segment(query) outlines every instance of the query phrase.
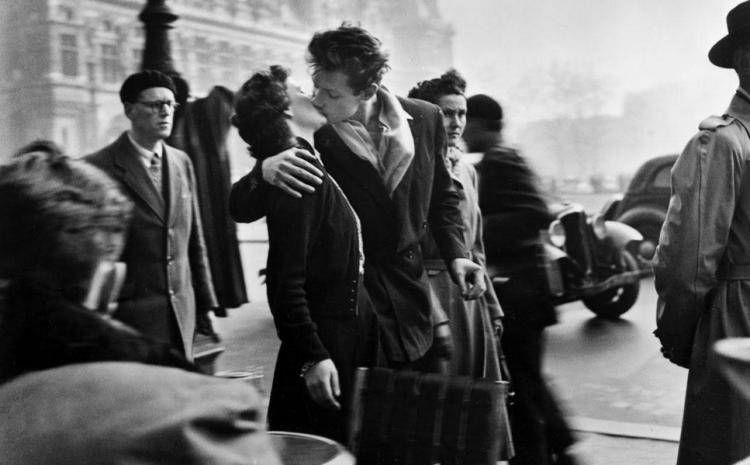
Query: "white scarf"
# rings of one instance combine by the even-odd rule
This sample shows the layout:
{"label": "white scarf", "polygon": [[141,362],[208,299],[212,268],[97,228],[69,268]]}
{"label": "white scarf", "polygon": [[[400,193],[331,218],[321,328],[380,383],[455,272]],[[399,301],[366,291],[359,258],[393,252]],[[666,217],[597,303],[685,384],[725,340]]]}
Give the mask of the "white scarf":
{"label": "white scarf", "polygon": [[415,154],[414,139],[408,123],[412,118],[402,107],[397,98],[381,86],[377,93],[377,99],[380,104],[379,123],[383,131],[377,149],[364,124],[351,118],[331,125],[351,151],[372,165],[380,175],[388,193],[391,197],[411,164]]}

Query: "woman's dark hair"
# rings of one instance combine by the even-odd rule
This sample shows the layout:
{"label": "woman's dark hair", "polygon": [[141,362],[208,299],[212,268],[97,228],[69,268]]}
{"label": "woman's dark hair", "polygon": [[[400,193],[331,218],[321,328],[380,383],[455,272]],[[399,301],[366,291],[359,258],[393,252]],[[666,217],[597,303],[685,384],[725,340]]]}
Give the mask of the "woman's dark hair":
{"label": "woman's dark hair", "polygon": [[96,265],[110,252],[109,238],[114,234],[125,234],[132,206],[130,202],[120,191],[116,183],[103,172],[85,161],[43,151],[17,155],[8,164],[0,165],[0,278],[8,280],[24,279],[33,281],[62,293],[73,299],[82,299]]}
{"label": "woman's dark hair", "polygon": [[388,64],[388,56],[381,48],[381,41],[362,28],[344,24],[336,29],[315,33],[308,47],[308,54],[307,59],[314,72],[325,71],[342,71],[347,75],[349,87],[357,94],[372,84],[380,84],[384,75],[390,68]]}
{"label": "woman's dark hair", "polygon": [[438,100],[445,95],[459,95],[464,96],[466,88],[466,80],[454,69],[450,69],[438,78],[422,81],[410,90],[408,97],[424,100],[434,104],[438,104]]}
{"label": "woman's dark hair", "polygon": [[259,160],[280,152],[295,145],[296,141],[288,123],[290,102],[286,89],[286,80],[289,73],[283,68],[274,64],[269,71],[258,72],[245,82],[235,96],[234,111],[231,121],[238,130],[241,137],[250,147],[252,155]]}

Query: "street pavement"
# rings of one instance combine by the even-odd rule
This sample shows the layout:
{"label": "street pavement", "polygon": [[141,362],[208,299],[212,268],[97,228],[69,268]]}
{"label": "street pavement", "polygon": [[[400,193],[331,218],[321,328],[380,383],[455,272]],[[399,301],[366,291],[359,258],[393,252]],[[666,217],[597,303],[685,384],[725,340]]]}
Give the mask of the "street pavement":
{"label": "street pavement", "polygon": [[[603,321],[596,318],[579,302],[560,307],[560,323],[547,330],[547,356],[545,360],[545,371],[553,387],[563,401],[572,424],[580,439],[576,450],[584,465],[651,464],[673,464],[676,460],[678,435],[685,387],[686,371],[671,365],[662,358],[658,350],[658,341],[652,336],[655,299],[652,279],[642,281],[642,293],[635,307],[619,321]],[[216,319],[216,326],[222,337],[226,349],[217,362],[217,370],[247,370],[264,373],[259,385],[266,395],[270,390],[276,353],[279,343],[267,303],[261,300],[230,311],[229,318]]]}

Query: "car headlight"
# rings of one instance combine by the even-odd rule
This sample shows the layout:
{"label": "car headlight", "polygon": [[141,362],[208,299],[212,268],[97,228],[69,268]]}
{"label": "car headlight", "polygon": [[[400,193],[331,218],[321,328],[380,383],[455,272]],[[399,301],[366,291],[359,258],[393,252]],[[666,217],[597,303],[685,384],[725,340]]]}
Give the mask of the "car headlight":
{"label": "car headlight", "polygon": [[559,220],[553,220],[548,229],[549,238],[551,243],[555,246],[560,248],[564,246],[566,240],[566,236],[564,227]]}
{"label": "car headlight", "polygon": [[592,224],[592,228],[595,235],[599,240],[603,240],[606,236],[607,232],[606,223],[604,216],[599,215],[594,218]]}

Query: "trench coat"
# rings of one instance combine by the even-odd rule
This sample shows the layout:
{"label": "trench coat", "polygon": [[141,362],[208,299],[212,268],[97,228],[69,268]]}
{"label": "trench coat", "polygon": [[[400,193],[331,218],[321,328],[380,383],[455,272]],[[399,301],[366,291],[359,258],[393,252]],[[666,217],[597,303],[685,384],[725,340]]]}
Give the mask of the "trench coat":
{"label": "trench coat", "polygon": [[728,465],[750,454],[750,418],[739,414],[740,401],[717,371],[711,350],[713,343],[724,337],[750,337],[750,172],[750,138],[746,129],[750,126],[750,97],[740,88],[723,117],[709,117],[700,124],[699,131],[688,143],[672,169],[672,194],[654,259],[655,283],[658,295],[657,330],[665,350],[672,351],[673,360],[689,368],[684,414],[678,457],[678,465]]}
{"label": "trench coat", "polygon": [[[127,275],[118,299],[118,308],[113,316],[150,337],[172,343],[191,360],[196,321],[196,311],[207,312],[217,306],[206,250],[197,200],[195,176],[190,160],[184,152],[164,144],[165,186],[166,198],[158,193],[127,134],[123,133],[114,143],[85,158],[121,184],[124,193],[132,200],[134,207],[126,242],[121,258],[127,265]],[[178,334],[173,328],[175,320]]]}
{"label": "trench coat", "polygon": [[[425,263],[430,279],[430,283],[438,300],[435,304],[436,309],[442,309],[449,324],[453,341],[453,354],[449,362],[449,374],[502,380],[497,341],[492,321],[504,317],[489,276],[486,275],[487,290],[479,299],[466,301],[462,298],[460,289],[453,281],[431,238],[427,236],[422,245],[426,259]],[[454,180],[459,188],[459,205],[465,230],[463,236],[466,249],[470,251],[472,260],[484,267],[486,266],[485,253],[482,232],[482,218],[478,202],[478,176],[473,166],[459,159],[451,168]]]}

